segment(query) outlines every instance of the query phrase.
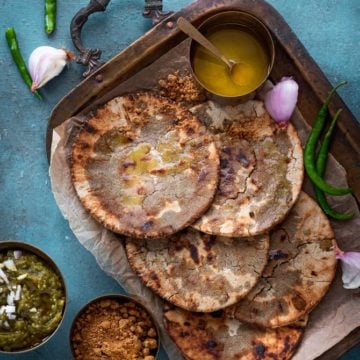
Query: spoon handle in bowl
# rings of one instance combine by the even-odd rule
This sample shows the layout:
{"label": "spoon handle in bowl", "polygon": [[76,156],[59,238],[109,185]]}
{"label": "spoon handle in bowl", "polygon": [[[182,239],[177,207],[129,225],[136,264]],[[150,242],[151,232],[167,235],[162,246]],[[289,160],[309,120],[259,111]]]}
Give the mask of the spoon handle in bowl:
{"label": "spoon handle in bowl", "polygon": [[177,25],[179,29],[189,36],[189,37],[197,42],[208,50],[225,63],[231,69],[232,65],[229,61],[222,53],[219,49],[218,49],[188,21],[185,18],[181,17],[177,20]]}

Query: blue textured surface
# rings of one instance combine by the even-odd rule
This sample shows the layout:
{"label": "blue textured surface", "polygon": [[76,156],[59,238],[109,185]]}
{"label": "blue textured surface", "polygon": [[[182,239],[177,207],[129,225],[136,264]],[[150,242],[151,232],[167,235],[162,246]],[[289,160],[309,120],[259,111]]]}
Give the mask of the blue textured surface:
{"label": "blue textured surface", "polygon": [[[73,49],[69,34],[69,24],[76,11],[87,4],[88,0],[58,0],[57,31],[48,39],[43,30],[43,1],[27,0],[0,0],[0,187],[0,219],[1,239],[19,239],[37,245],[54,258],[64,275],[68,286],[69,302],[65,320],[59,332],[46,345],[31,353],[11,358],[32,360],[44,359],[61,360],[71,359],[68,343],[68,332],[74,314],[90,299],[103,293],[122,292],[121,287],[101,271],[90,253],[83,248],[74,237],[56,206],[50,188],[45,150],[45,136],[47,121],[52,108],[67,92],[79,82],[83,68],[75,64],[43,89],[44,101],[40,102],[32,96],[22,82],[13,64],[3,35],[6,28],[10,26],[15,27],[23,54],[26,60],[36,46],[48,45]],[[270,2],[284,17],[333,84],[343,78],[351,81],[347,87],[341,89],[340,94],[358,119],[360,114],[360,101],[358,87],[360,83],[359,60],[360,56],[359,35],[360,2],[356,0],[327,0],[307,1],[270,0]],[[149,28],[151,22],[141,17],[143,0],[112,0],[105,14],[96,14],[85,24],[83,39],[86,45],[103,48],[103,58],[108,59],[139,37]],[[186,0],[165,0],[165,9],[178,10],[192,1]],[[360,359],[360,346],[342,360]],[[167,359],[163,353],[160,359]],[[1,355],[0,359],[10,358]]]}

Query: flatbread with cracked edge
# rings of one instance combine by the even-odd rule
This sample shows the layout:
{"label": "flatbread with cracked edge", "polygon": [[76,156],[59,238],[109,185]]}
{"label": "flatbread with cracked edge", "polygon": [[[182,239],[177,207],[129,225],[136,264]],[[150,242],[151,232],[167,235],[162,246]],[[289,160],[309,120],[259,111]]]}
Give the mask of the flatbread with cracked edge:
{"label": "flatbread with cracked edge", "polygon": [[224,316],[223,311],[207,314],[193,313],[176,308],[171,308],[164,311],[164,321],[165,327],[170,336],[185,357],[190,360],[248,360],[271,359],[287,360],[291,358],[300,342],[304,330],[302,327],[290,326],[274,329],[260,329],[233,319],[228,319]]}
{"label": "flatbread with cracked edge", "polygon": [[126,253],[130,264],[132,268],[145,284],[160,296],[170,302],[180,307],[191,311],[202,312],[210,312],[218,310],[235,303],[241,299],[256,285],[267,262],[269,245],[269,235],[261,235],[250,238],[234,238],[218,237],[202,233],[194,229],[189,228],[167,238],[152,240],[126,239]]}
{"label": "flatbread with cracked edge", "polygon": [[329,221],[316,202],[302,191],[299,199],[284,222],[271,232],[270,248],[269,255],[270,260],[267,265],[259,282],[242,301],[226,309],[227,316],[259,326],[273,328],[290,324],[307,314],[318,304],[327,291],[335,275],[336,269],[335,244],[334,234]]}
{"label": "flatbread with cracked edge", "polygon": [[196,229],[210,234],[233,237],[238,236],[251,236],[263,233],[269,230],[284,219],[296,201],[301,190],[303,178],[303,153],[300,140],[295,128],[290,124],[285,128],[279,127],[270,117],[266,111],[263,102],[257,100],[253,100],[234,106],[223,106],[210,101],[190,109],[215,135],[216,143],[220,152],[220,184],[213,203],[207,212],[193,225]]}
{"label": "flatbread with cracked edge", "polygon": [[95,219],[114,232],[135,237],[154,238],[170,235],[186,227],[200,217],[210,204],[214,196],[218,182],[219,158],[212,136],[193,114],[184,108],[169,100],[148,92],[143,92],[121,96],[113,99],[101,108],[92,116],[79,133],[73,145],[71,169],[73,183],[78,196],[83,205]]}

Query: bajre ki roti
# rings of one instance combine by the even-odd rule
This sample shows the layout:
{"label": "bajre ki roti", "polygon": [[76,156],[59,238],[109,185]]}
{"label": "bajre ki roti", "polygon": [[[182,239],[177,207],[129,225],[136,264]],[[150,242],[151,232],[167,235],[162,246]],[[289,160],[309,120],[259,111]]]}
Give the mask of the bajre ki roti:
{"label": "bajre ki roti", "polygon": [[206,233],[223,236],[236,237],[252,236],[266,232],[284,219],[297,199],[301,189],[303,178],[303,153],[299,137],[294,127],[290,124],[284,129],[279,127],[270,117],[261,101],[253,100],[234,106],[223,106],[210,101],[190,109],[215,135],[215,140],[220,153],[220,183],[214,201],[209,209],[193,226],[197,229]]}
{"label": "bajre ki roti", "polygon": [[262,275],[261,279],[245,298],[236,304],[226,309],[227,315],[242,321],[264,327],[277,327],[291,324],[310,312],[319,302],[327,291],[335,275],[336,268],[335,245],[334,233],[329,221],[316,202],[303,192],[301,192],[299,199],[284,222],[271,232],[269,260]]}
{"label": "bajre ki roti", "polygon": [[234,319],[227,319],[224,315],[223,311],[207,314],[197,313],[193,313],[177,308],[170,308],[164,312],[164,321],[165,327],[170,336],[185,357],[190,360],[245,360],[276,359],[283,360],[290,359],[295,351],[301,339],[304,330],[300,327],[285,327],[274,329],[260,329],[247,324],[242,323]]}
{"label": "bajre ki roti", "polygon": [[135,237],[154,238],[170,235],[191,224],[208,208],[214,196],[218,184],[219,156],[211,136],[197,118],[184,108],[169,100],[148,92],[143,92],[114,98],[97,111],[88,121],[79,133],[73,145],[71,169],[72,179],[77,194],[83,205],[95,219],[114,232]]}
{"label": "bajre ki roti", "polygon": [[130,264],[132,268],[145,284],[160,296],[170,302],[180,307],[191,311],[202,312],[212,312],[235,303],[245,296],[258,281],[267,262],[269,243],[269,238],[267,234],[251,238],[234,238],[218,237],[200,232],[194,229],[189,228],[170,237],[153,240],[126,239],[126,253]]}

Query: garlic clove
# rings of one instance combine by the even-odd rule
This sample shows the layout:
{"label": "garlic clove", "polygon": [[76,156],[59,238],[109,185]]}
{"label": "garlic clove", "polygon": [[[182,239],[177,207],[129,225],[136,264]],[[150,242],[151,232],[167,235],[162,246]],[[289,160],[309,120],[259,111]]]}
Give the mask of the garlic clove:
{"label": "garlic clove", "polygon": [[286,124],[290,119],[295,109],[297,103],[298,95],[298,91],[299,87],[295,80],[290,77],[283,77],[273,88],[266,93],[265,98],[265,106],[271,117],[279,124]]}
{"label": "garlic clove", "polygon": [[30,56],[29,61],[29,71],[33,81],[31,88],[33,92],[46,84],[50,80],[60,74],[65,66],[69,61],[73,59],[73,54],[67,50],[54,48],[49,46],[40,46],[33,51]]}

